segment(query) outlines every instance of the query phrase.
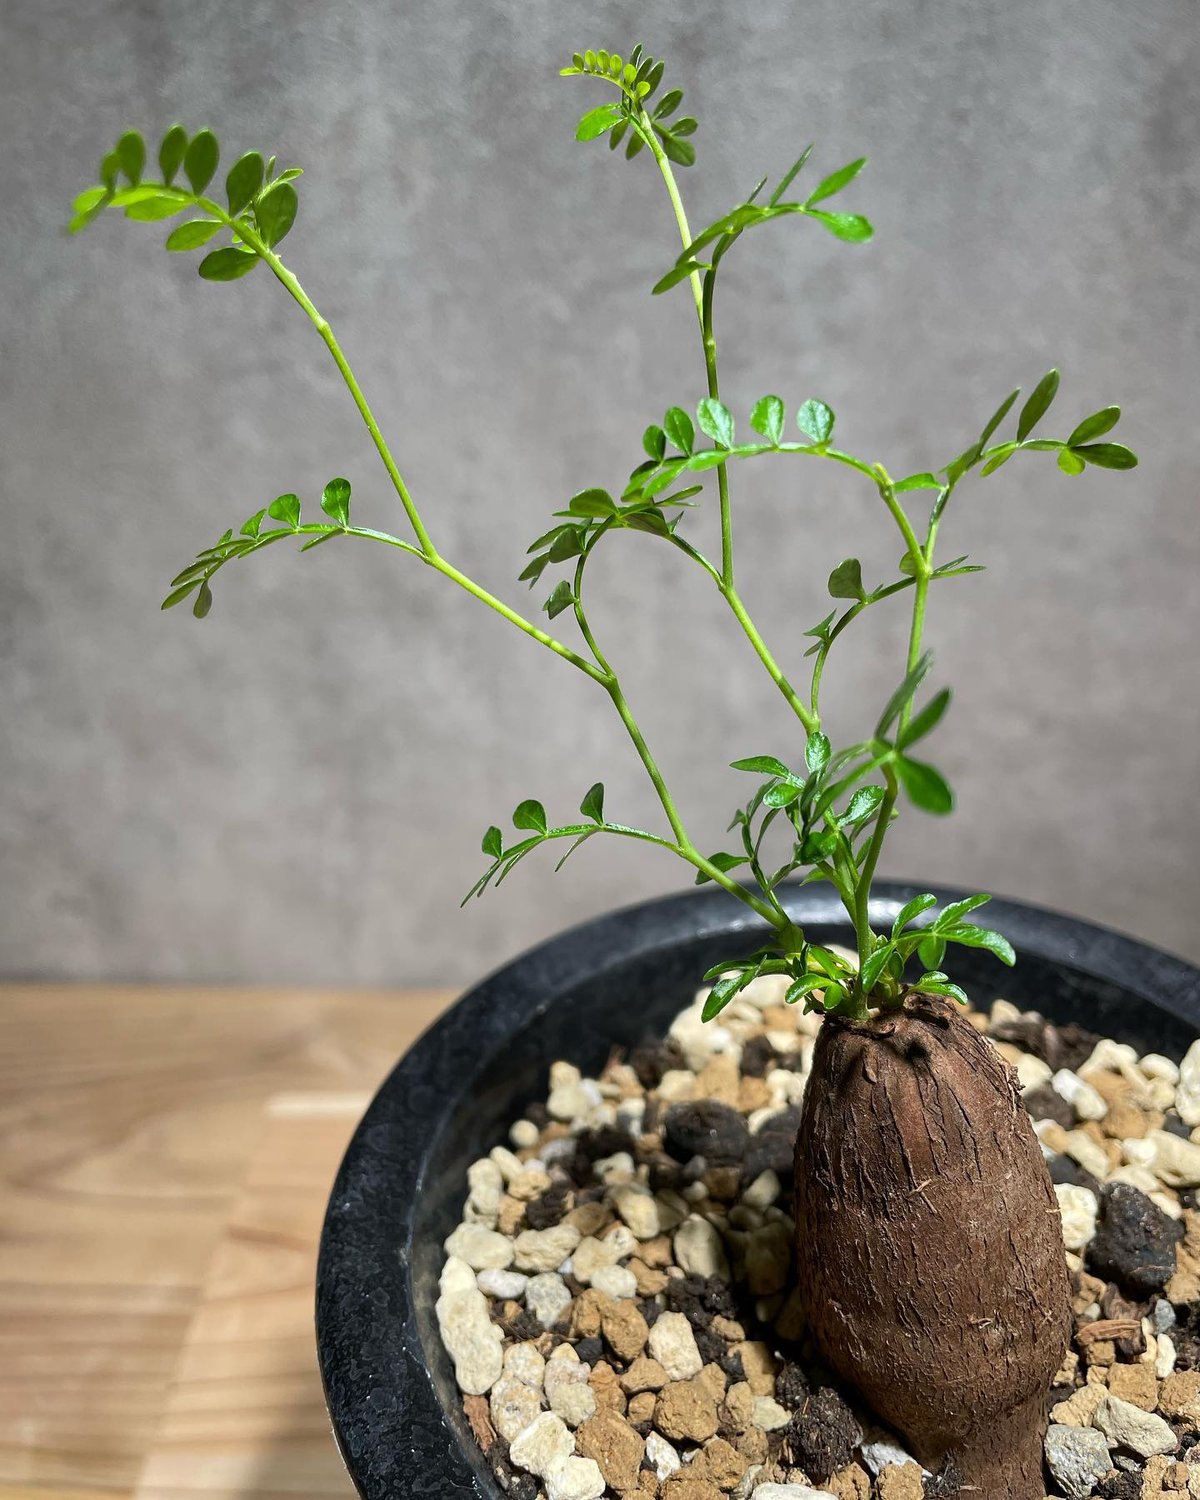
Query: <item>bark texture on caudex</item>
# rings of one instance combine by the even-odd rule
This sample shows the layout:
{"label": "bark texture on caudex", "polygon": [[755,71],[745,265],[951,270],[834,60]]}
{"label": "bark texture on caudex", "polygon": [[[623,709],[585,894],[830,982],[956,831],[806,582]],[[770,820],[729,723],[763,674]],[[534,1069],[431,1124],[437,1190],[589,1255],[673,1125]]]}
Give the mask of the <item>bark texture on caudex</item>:
{"label": "bark texture on caudex", "polygon": [[962,1477],[963,1494],[1043,1500],[1042,1450],[1048,1389],[1066,1351],[1070,1325],[1070,1295],[1056,1197],[1012,1070],[951,1002],[917,994],[863,1024],[830,1018],[818,1037],[796,1147],[797,1278],[811,1332],[829,1365],[905,1438],[911,1450],[931,1471],[952,1456]]}

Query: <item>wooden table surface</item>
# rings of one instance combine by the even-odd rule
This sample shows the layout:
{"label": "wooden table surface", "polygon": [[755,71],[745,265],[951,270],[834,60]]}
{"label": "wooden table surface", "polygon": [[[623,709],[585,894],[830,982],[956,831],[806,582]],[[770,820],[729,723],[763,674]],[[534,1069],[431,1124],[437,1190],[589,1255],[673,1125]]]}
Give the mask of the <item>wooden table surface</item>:
{"label": "wooden table surface", "polygon": [[324,1202],[342,1150],[371,1093],[397,1058],[450,1000],[448,993],[9,985],[0,989],[0,1500],[351,1500],[353,1493],[330,1436],[315,1365],[312,1329],[313,1269]]}

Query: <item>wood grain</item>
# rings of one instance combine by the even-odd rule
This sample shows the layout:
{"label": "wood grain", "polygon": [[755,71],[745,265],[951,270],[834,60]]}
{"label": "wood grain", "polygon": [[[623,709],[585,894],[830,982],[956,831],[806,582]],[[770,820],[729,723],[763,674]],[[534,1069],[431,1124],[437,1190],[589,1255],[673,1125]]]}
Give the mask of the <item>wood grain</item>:
{"label": "wood grain", "polygon": [[[310,1271],[323,1201],[340,1150],[364,1097],[451,997],[441,992],[344,992],[13,986],[0,989],[0,1496],[5,1500],[132,1497],[165,1415],[168,1450],[189,1410],[168,1401],[181,1351],[180,1390],[189,1390],[188,1361],[212,1343],[211,1271],[218,1286],[241,1285],[229,1270],[255,1241],[256,1214],[265,1215],[263,1253],[247,1256],[267,1322]],[[244,1379],[277,1390],[252,1404],[271,1453],[296,1452],[303,1473],[322,1443],[333,1453],[323,1410],[311,1400],[311,1303],[305,1337],[284,1333],[247,1352]],[[269,1495],[246,1487],[253,1475],[243,1467],[228,1495]],[[218,1412],[204,1422],[204,1441],[217,1443]],[[227,1344],[221,1357],[237,1368],[238,1350]],[[289,1496],[346,1493],[289,1488]],[[270,1409],[280,1414],[276,1430],[265,1433]]]}

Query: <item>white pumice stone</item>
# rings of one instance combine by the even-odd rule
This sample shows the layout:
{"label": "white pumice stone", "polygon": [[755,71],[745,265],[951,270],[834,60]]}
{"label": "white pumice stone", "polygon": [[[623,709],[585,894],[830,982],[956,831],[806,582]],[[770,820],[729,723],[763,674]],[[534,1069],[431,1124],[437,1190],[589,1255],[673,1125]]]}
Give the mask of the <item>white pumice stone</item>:
{"label": "white pumice stone", "polygon": [[601,1470],[594,1459],[570,1456],[552,1466],[545,1477],[547,1500],[600,1500],[605,1492],[605,1483]]}
{"label": "white pumice stone", "polygon": [[631,1155],[627,1152],[619,1152],[610,1156],[598,1159],[593,1164],[593,1175],[607,1186],[615,1186],[633,1181],[635,1177],[635,1164]]}
{"label": "white pumice stone", "polygon": [[502,1374],[502,1330],[490,1320],[487,1298],[476,1288],[442,1295],[434,1306],[443,1343],[454,1362],[456,1383],[465,1394],[485,1395]]}
{"label": "white pumice stone", "polygon": [[580,1232],[571,1225],[563,1223],[544,1230],[523,1230],[512,1243],[514,1252],[513,1262],[517,1270],[538,1273],[554,1271],[574,1252],[580,1241]]}
{"label": "white pumice stone", "polygon": [[1160,1054],[1148,1053],[1141,1058],[1138,1066],[1148,1078],[1162,1080],[1176,1086],[1180,1080],[1180,1066],[1172,1060]]}
{"label": "white pumice stone", "polygon": [[1200,1185],[1200,1146],[1164,1130],[1157,1130],[1150,1133],[1148,1140],[1153,1149],[1153,1156],[1149,1164],[1162,1183],[1169,1188],[1184,1189]]}
{"label": "white pumice stone", "polygon": [[545,1105],[552,1119],[564,1123],[572,1123],[586,1118],[595,1106],[596,1102],[580,1083],[560,1086],[552,1089]]}
{"label": "white pumice stone", "polygon": [[1058,1095],[1073,1107],[1077,1118],[1084,1121],[1104,1119],[1108,1112],[1108,1104],[1094,1087],[1076,1074],[1066,1069],[1061,1069],[1051,1077],[1051,1086]]}
{"label": "white pumice stone", "polygon": [[782,1190],[778,1175],[772,1169],[767,1169],[754,1179],[742,1195],[742,1203],[750,1208],[764,1210],[774,1205]]}
{"label": "white pumice stone", "polygon": [[710,1221],[698,1215],[691,1215],[676,1230],[674,1240],[675,1261],[687,1274],[705,1277],[718,1276],[725,1280],[730,1278],[730,1269],[721,1237]]}
{"label": "white pumice stone", "polygon": [[561,1417],[568,1427],[575,1429],[596,1414],[597,1406],[595,1394],[590,1385],[585,1381],[557,1385],[548,1396],[549,1404],[552,1411]]}
{"label": "white pumice stone", "polygon": [[1023,1093],[1038,1088],[1049,1082],[1053,1075],[1049,1065],[1039,1058],[1031,1054],[1022,1053],[1015,1065],[1018,1081]]}
{"label": "white pumice stone", "polygon": [[442,1295],[471,1290],[475,1287],[476,1273],[463,1259],[454,1255],[450,1255],[443,1267],[439,1280],[439,1290]]}
{"label": "white pumice stone", "polygon": [[519,1300],[524,1297],[529,1281],[529,1277],[521,1273],[506,1270],[486,1269],[479,1272],[476,1278],[478,1288],[487,1295],[500,1300]]}
{"label": "white pumice stone", "polygon": [[1092,1137],[1081,1130],[1077,1129],[1066,1133],[1064,1148],[1065,1154],[1102,1182],[1109,1176],[1109,1165],[1107,1153]]}
{"label": "white pumice stone", "polygon": [[536,1146],[540,1138],[540,1133],[537,1127],[533,1122],[526,1119],[517,1120],[510,1128],[509,1138],[513,1147],[517,1149],[530,1149]]}
{"label": "white pumice stone", "polygon": [[791,1419],[791,1414],[770,1396],[754,1397],[753,1408],[753,1425],[765,1432],[777,1431],[787,1426]]}
{"label": "white pumice stone", "polygon": [[444,1241],[447,1253],[462,1260],[475,1271],[491,1269],[505,1269],[512,1263],[514,1251],[512,1241],[505,1236],[481,1224],[462,1224]]}
{"label": "white pumice stone", "polygon": [[650,1329],[648,1343],[650,1355],[662,1365],[669,1378],[674,1381],[687,1380],[698,1374],[704,1366],[691,1325],[685,1315],[680,1313],[662,1313]]}
{"label": "white pumice stone", "polygon": [[662,1230],[658,1204],[649,1188],[639,1182],[616,1185],[611,1194],[611,1200],[616,1212],[638,1241],[655,1238]]}
{"label": "white pumice stone", "polygon": [[687,1102],[694,1098],[697,1092],[696,1073],[685,1069],[670,1069],[665,1072],[659,1084],[657,1091],[660,1100],[668,1103]]}
{"label": "white pumice stone", "polygon": [[626,1268],[618,1265],[601,1266],[592,1276],[591,1284],[594,1289],[617,1300],[627,1300],[637,1296],[637,1282],[634,1273]]}
{"label": "white pumice stone", "polygon": [[503,1361],[503,1371],[539,1393],[543,1388],[545,1361],[543,1356],[532,1342],[523,1342],[511,1346],[505,1350]]}
{"label": "white pumice stone", "polygon": [[543,1328],[551,1328],[556,1324],[569,1307],[573,1299],[561,1276],[554,1272],[546,1272],[534,1276],[529,1280],[525,1290],[525,1304],[529,1311],[536,1317]]}
{"label": "white pumice stone", "polygon": [[500,1172],[505,1183],[511,1182],[515,1178],[524,1170],[524,1163],[510,1150],[503,1146],[496,1146],[489,1155],[490,1159]]}
{"label": "white pumice stone", "polygon": [[503,1374],[492,1387],[489,1396],[489,1411],[492,1423],[501,1437],[510,1443],[538,1417],[542,1408],[542,1394],[511,1374]]}
{"label": "white pumice stone", "polygon": [[680,1456],[673,1445],[656,1431],[651,1431],[645,1441],[645,1457],[652,1466],[658,1479],[663,1481],[682,1467]]}
{"label": "white pumice stone", "polygon": [[509,1458],[514,1465],[541,1478],[558,1462],[574,1454],[575,1441],[570,1431],[560,1417],[551,1412],[544,1412],[511,1443]]}
{"label": "white pumice stone", "polygon": [[1055,1189],[1060,1211],[1065,1249],[1081,1252],[1092,1240],[1096,1231],[1099,1202],[1094,1192],[1085,1187],[1066,1184],[1056,1184]]}

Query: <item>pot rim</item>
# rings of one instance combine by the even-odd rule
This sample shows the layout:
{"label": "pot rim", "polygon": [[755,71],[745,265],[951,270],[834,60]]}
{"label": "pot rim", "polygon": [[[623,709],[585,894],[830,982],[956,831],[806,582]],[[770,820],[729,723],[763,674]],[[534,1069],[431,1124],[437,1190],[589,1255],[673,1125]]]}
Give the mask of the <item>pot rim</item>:
{"label": "pot rim", "polygon": [[[469,989],[417,1039],[379,1088],[350,1141],[331,1192],[321,1237],[317,1275],[316,1330],[319,1364],[333,1431],[352,1481],[367,1500],[422,1494],[481,1496],[498,1494],[479,1450],[464,1452],[425,1367],[410,1252],[416,1204],[427,1187],[428,1159],[456,1105],[472,1098],[472,1059],[482,1064],[505,1039],[534,1022],[564,991],[604,970],[691,940],[722,936],[750,940],[767,926],[716,887],[637,903],[571,927],[519,955]],[[1018,949],[1080,977],[1116,986],[1200,1028],[1200,967],[1107,927],[1009,898],[996,896],[988,906],[988,924],[1004,933]],[[793,884],[780,889],[783,907],[801,926],[850,927],[839,898],[829,886]],[[926,890],[942,904],[970,894],[959,888],[880,880],[871,896],[870,919],[876,929],[889,926],[904,903]],[[385,1230],[379,1208],[386,1200],[389,1216]]]}

